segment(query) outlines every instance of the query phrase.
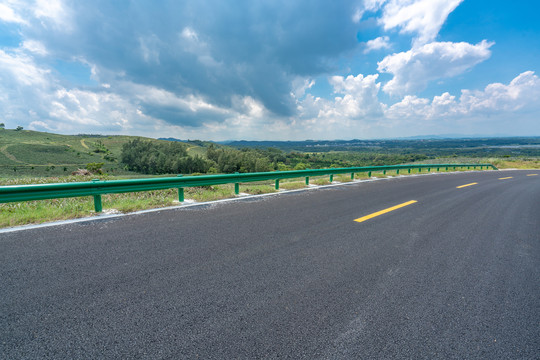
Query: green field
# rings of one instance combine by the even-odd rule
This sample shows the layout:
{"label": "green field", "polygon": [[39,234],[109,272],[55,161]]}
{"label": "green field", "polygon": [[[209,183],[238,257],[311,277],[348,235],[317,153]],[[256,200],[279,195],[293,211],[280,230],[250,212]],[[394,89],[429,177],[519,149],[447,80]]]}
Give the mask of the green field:
{"label": "green field", "polygon": [[[88,163],[104,163],[103,169],[105,173],[117,175],[135,175],[135,173],[125,170],[125,166],[119,162],[122,146],[129,141],[136,138],[132,136],[70,135],[63,135],[23,130],[19,131],[4,129],[0,129],[0,178],[25,177],[40,177],[63,176],[69,175],[78,169],[84,169]],[[204,154],[206,149],[196,144],[187,143],[188,154]],[[146,141],[164,142],[164,140],[145,138]]]}

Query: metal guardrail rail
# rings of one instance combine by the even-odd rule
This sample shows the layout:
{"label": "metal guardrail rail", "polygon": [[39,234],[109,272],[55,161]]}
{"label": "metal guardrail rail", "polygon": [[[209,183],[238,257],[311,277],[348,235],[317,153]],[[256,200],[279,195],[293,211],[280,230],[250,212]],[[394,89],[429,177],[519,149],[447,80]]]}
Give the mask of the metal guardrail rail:
{"label": "metal guardrail rail", "polygon": [[379,172],[396,171],[397,175],[401,171],[406,171],[427,169],[428,172],[435,168],[438,172],[442,167],[447,171],[451,169],[490,169],[499,170],[491,164],[417,164],[415,165],[401,165],[316,169],[289,171],[282,171],[193,176],[184,176],[140,179],[118,180],[94,180],[86,182],[22,185],[0,186],[0,203],[17,202],[72,197],[94,196],[95,212],[102,212],[102,202],[101,195],[105,194],[146,191],[177,188],[179,201],[184,202],[184,188],[192,187],[235,183],[235,193],[239,194],[239,184],[249,182],[275,180],[275,189],[279,190],[279,180],[304,177],[308,186],[310,177],[329,175],[332,183],[334,175],[350,173],[353,180],[355,173],[368,173],[369,178],[373,172]]}

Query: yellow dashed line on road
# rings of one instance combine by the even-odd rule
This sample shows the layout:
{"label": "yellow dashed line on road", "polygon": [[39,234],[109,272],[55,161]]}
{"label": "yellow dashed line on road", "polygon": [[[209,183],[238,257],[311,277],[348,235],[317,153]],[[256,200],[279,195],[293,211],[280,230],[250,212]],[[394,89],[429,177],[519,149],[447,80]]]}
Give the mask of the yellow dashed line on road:
{"label": "yellow dashed line on road", "polygon": [[474,182],[474,183],[467,184],[455,187],[458,188],[462,188],[475,185],[479,183]]}
{"label": "yellow dashed line on road", "polygon": [[499,178],[499,180],[510,179],[514,177],[502,177],[504,178]]}
{"label": "yellow dashed line on road", "polygon": [[536,176],[539,174],[527,174],[529,175],[525,175],[528,176]]}
{"label": "yellow dashed line on road", "polygon": [[417,202],[416,200],[413,200],[406,202],[380,211],[379,211],[363,217],[353,220],[357,222],[362,222],[370,219],[375,217],[392,211],[409,205]]}

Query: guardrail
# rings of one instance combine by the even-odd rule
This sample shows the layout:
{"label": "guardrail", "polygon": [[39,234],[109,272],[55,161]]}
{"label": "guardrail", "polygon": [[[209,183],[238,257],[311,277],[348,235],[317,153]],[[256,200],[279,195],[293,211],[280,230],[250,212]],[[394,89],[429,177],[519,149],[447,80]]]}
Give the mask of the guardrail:
{"label": "guardrail", "polygon": [[491,164],[418,164],[416,165],[402,165],[317,169],[290,171],[283,171],[234,174],[207,175],[197,176],[184,176],[156,178],[102,181],[96,180],[84,182],[24,185],[0,186],[0,203],[16,202],[73,197],[93,196],[95,211],[102,212],[102,202],[101,195],[106,194],[157,190],[178,188],[178,198],[179,202],[184,202],[184,188],[192,187],[235,183],[235,193],[239,195],[239,184],[249,182],[275,180],[275,189],[279,190],[279,180],[304,177],[308,186],[310,177],[330,175],[330,182],[333,182],[333,175],[350,173],[353,180],[355,173],[368,173],[369,178],[373,172],[379,172],[396,171],[397,175],[401,171],[406,171],[427,169],[428,172],[435,168],[438,172],[442,167],[446,170],[488,168],[499,170]]}

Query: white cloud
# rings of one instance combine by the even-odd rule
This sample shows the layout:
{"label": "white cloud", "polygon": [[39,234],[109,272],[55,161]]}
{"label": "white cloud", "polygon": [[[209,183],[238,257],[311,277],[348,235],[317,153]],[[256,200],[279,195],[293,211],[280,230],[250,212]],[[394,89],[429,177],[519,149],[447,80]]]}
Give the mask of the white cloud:
{"label": "white cloud", "polygon": [[387,93],[393,95],[402,95],[409,94],[425,89],[430,81],[452,77],[463,73],[479,63],[489,58],[491,54],[490,47],[494,44],[485,40],[475,45],[463,42],[458,43],[446,42],[435,42],[407,51],[386,56],[383,60],[378,63],[378,71],[393,74],[394,78],[387,83],[382,89]]}
{"label": "white cloud", "polygon": [[393,119],[408,118],[418,120],[435,120],[458,117],[466,119],[482,117],[490,117],[495,115],[509,119],[517,115],[517,112],[540,111],[540,105],[537,100],[540,96],[540,79],[530,70],[517,76],[507,85],[499,83],[493,83],[486,86],[484,90],[463,90],[459,100],[447,92],[435,97],[431,100],[414,96],[406,96],[399,102],[386,109],[385,115]]}
{"label": "white cloud", "polygon": [[421,45],[427,43],[435,39],[448,16],[463,0],[390,0],[384,7],[383,14],[379,21],[385,30],[399,28],[401,33],[411,33],[416,34],[415,45]]}
{"label": "white cloud", "polygon": [[43,22],[49,22],[53,24],[56,28],[60,28],[64,31],[71,30],[72,27],[70,21],[70,14],[69,10],[62,0],[36,0],[33,11],[35,18],[42,20],[42,25],[46,24]]}
{"label": "white cloud", "polygon": [[310,89],[311,87],[315,85],[315,80],[311,79],[298,77],[292,81],[292,89],[291,96],[292,96],[297,99],[301,98],[305,95],[306,91]]}
{"label": "white cloud", "polygon": [[228,113],[228,110],[214,105],[205,101],[203,98],[191,94],[183,97],[179,96],[172,92],[155,87],[133,84],[127,84],[134,90],[132,95],[140,101],[149,104],[167,107],[171,107],[192,112],[209,111],[224,114]]}
{"label": "white cloud", "polygon": [[198,36],[196,32],[196,31],[189,27],[185,27],[180,34],[183,38],[192,42],[198,42]]}
{"label": "white cloud", "polygon": [[496,83],[490,84],[482,91],[463,90],[460,100],[462,109],[471,112],[479,112],[488,111],[497,112],[501,111],[510,112],[525,109],[535,109],[540,110],[540,105],[537,100],[540,99],[540,79],[535,75],[533,71],[526,71],[515,78],[507,85]]}
{"label": "white cloud", "polygon": [[298,116],[293,117],[287,126],[289,130],[285,132],[292,138],[300,139],[308,137],[315,138],[337,138],[350,137],[354,134],[358,136],[367,129],[383,115],[384,105],[379,102],[378,95],[381,83],[377,83],[378,75],[360,75],[347,77],[335,76],[328,78],[329,84],[333,87],[334,93],[342,95],[331,99],[316,97],[309,93],[301,100],[297,101]]}
{"label": "white cloud", "polygon": [[382,49],[389,49],[390,47],[389,37],[388,36],[385,36],[381,37],[377,37],[376,39],[370,40],[366,43],[366,48],[365,46],[364,54],[374,51]]}
{"label": "white cloud", "polygon": [[46,69],[39,68],[31,57],[17,51],[13,53],[8,53],[0,49],[0,78],[5,86],[6,85],[11,84],[16,85],[20,84],[24,86],[43,86],[48,82],[47,77],[50,71]]}
{"label": "white cloud", "polygon": [[380,83],[377,84],[378,74],[365,76],[360,74],[355,77],[351,75],[346,78],[339,76],[334,76],[329,79],[329,83],[334,87],[334,92],[345,95],[342,97],[335,97],[333,104],[321,110],[322,116],[329,117],[345,117],[353,119],[358,118],[377,115],[381,112],[380,104],[378,99],[378,95],[380,88]]}
{"label": "white cloud", "polygon": [[12,23],[26,24],[26,21],[19,16],[13,9],[13,8],[4,3],[0,3],[0,20],[5,22]]}
{"label": "white cloud", "polygon": [[41,42],[33,40],[25,40],[22,44],[22,48],[32,53],[42,56],[48,55],[48,52],[44,45]]}
{"label": "white cloud", "polygon": [[393,105],[387,110],[385,114],[390,118],[400,119],[401,118],[411,118],[425,117],[427,113],[427,107],[429,104],[429,100],[424,98],[419,98],[416,96],[410,95],[406,95],[400,102]]}

